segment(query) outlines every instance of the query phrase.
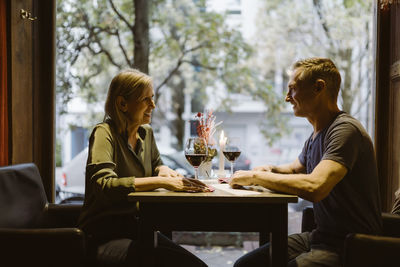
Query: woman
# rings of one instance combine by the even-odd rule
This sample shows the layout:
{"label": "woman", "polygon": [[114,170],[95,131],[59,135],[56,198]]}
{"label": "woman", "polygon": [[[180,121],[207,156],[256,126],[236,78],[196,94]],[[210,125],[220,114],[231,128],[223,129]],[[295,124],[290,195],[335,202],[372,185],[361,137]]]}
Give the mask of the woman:
{"label": "woman", "polygon": [[[110,264],[121,266],[138,266],[140,261],[138,249],[137,236],[136,206],[127,201],[127,194],[137,191],[148,191],[160,188],[176,191],[203,192],[208,191],[206,185],[197,180],[184,178],[173,170],[163,165],[154,138],[152,130],[148,124],[151,120],[151,115],[154,108],[152,80],[149,76],[136,70],[126,70],[114,77],[110,85],[105,106],[105,115],[104,122],[95,126],[89,141],[89,150],[86,171],[86,187],[84,203],[79,221],[79,225],[89,237],[89,249],[91,255],[97,263]],[[203,262],[192,254],[163,236],[159,235],[159,247],[154,251],[156,264],[160,266],[206,266]]]}

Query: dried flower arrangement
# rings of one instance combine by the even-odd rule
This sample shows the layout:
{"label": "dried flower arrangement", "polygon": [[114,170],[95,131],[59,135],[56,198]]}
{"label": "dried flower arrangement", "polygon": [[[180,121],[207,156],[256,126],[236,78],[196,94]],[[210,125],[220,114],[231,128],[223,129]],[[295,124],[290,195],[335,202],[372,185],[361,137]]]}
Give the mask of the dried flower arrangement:
{"label": "dried flower arrangement", "polygon": [[222,123],[222,121],[217,123],[214,122],[216,118],[212,110],[205,110],[204,113],[198,112],[195,116],[198,122],[197,128],[197,132],[198,136],[204,138],[206,141],[208,148],[208,155],[206,161],[211,161],[216,154],[217,156],[217,150],[212,146],[215,146],[216,142],[213,136],[216,130],[216,127]]}

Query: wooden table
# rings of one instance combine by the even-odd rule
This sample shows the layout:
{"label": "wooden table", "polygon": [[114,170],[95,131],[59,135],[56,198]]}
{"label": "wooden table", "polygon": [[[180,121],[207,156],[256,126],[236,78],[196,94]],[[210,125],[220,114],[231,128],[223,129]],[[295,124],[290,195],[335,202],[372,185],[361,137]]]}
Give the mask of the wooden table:
{"label": "wooden table", "polygon": [[[297,203],[298,196],[274,193],[267,190],[263,192],[230,189],[228,184],[214,184],[216,191],[209,193],[184,193],[161,190],[149,192],[135,192],[128,195],[129,201],[138,202],[139,212],[139,241],[144,248],[157,247],[157,241],[155,231],[208,231],[251,232],[270,233],[270,256],[271,266],[287,266],[288,207],[288,203]],[[144,258],[151,259],[151,256]]]}

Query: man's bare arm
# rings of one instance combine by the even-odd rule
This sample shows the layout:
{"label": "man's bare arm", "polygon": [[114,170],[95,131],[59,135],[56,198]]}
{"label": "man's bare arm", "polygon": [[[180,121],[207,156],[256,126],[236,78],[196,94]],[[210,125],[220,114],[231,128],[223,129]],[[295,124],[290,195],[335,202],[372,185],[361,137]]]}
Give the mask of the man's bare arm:
{"label": "man's bare arm", "polygon": [[291,163],[285,164],[274,166],[276,165],[264,165],[253,168],[253,171],[267,171],[275,173],[287,174],[304,173],[305,173],[306,169],[305,166],[302,165],[298,159],[298,158]]}
{"label": "man's bare arm", "polygon": [[313,202],[317,202],[325,198],[333,188],[347,173],[347,168],[341,164],[331,160],[323,160],[317,165],[312,173],[308,174],[285,174],[261,171],[239,171],[235,173],[230,183],[233,188],[238,185],[240,186],[253,185],[260,185],[272,190],[297,195],[302,198]]}

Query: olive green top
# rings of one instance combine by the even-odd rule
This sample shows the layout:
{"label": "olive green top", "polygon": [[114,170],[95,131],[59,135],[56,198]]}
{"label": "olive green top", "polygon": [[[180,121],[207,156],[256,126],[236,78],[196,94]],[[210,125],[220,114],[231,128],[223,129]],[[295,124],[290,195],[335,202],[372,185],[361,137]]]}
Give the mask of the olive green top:
{"label": "olive green top", "polygon": [[[79,227],[88,230],[93,233],[106,230],[103,227],[107,224],[116,224],[116,218],[124,218],[124,216],[133,216],[136,209],[135,204],[127,201],[127,195],[135,190],[135,177],[148,177],[156,175],[155,170],[157,166],[162,165],[162,161],[157,147],[155,141],[152,129],[149,125],[143,125],[139,127],[136,147],[134,152],[128,141],[128,136],[119,134],[113,126],[112,120],[95,125],[89,140],[89,148],[86,168],[85,199],[81,214],[79,220]],[[120,225],[114,225],[118,228]]]}

